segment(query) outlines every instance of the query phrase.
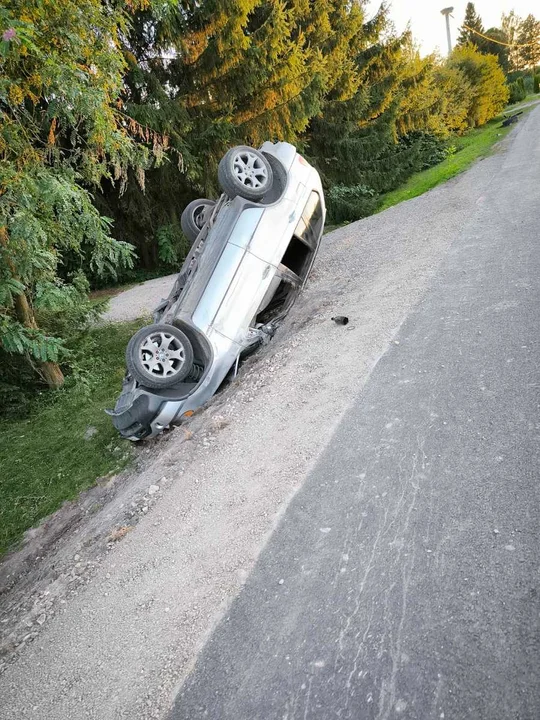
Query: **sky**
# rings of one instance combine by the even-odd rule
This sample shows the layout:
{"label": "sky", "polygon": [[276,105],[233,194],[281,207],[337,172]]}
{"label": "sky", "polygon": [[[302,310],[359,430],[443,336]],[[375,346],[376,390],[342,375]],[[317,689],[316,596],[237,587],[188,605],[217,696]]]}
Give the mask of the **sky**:
{"label": "sky", "polygon": [[[467,2],[442,0],[390,0],[391,4],[390,15],[396,26],[398,32],[403,31],[410,20],[413,36],[420,46],[422,54],[428,54],[438,49],[445,55],[447,48],[445,20],[440,11],[445,7],[453,6],[454,10],[450,19],[452,42],[455,43],[461,25],[463,21]],[[476,0],[475,7],[482,20],[485,29],[500,25],[501,16],[503,12],[507,13],[513,9],[519,17],[526,17],[530,12],[540,19],[540,0]],[[374,12],[381,4],[376,0],[371,0],[370,9]]]}

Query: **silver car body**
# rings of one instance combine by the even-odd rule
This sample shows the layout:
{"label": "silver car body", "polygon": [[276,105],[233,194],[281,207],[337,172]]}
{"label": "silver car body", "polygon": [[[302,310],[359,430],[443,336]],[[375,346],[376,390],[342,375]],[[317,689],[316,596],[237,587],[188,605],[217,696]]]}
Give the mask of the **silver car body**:
{"label": "silver car body", "polygon": [[[259,148],[272,163],[276,187],[269,203],[222,196],[196,241],[169,296],[154,312],[154,322],[176,325],[188,335],[197,348],[200,377],[196,382],[185,382],[166,390],[148,390],[128,378],[115,410],[110,412],[121,434],[133,440],[156,435],[173,422],[199,408],[211,398],[242,354],[271,335],[273,327],[288,310],[309,274],[322,234],[326,212],[319,174],[287,143],[267,143]],[[267,322],[257,322],[276,296],[280,292],[284,300]],[[146,395],[145,402],[139,402],[139,422],[133,408],[141,394]],[[134,421],[126,426],[126,411]],[[289,267],[283,263],[286,253],[294,261],[288,260]]]}

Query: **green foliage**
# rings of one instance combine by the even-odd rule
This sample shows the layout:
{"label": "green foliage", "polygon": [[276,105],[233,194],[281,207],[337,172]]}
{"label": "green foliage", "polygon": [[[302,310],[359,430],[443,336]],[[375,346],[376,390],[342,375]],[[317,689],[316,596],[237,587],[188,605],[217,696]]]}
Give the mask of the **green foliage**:
{"label": "green foliage", "polygon": [[[0,345],[5,353],[21,355],[39,371],[40,364],[59,361],[67,347],[61,335],[51,335],[37,322],[41,313],[65,312],[80,289],[70,279],[83,273],[115,278],[119,269],[133,266],[134,247],[111,237],[111,220],[99,215],[88,188],[97,187],[104,178],[125,187],[128,167],[133,166],[142,185],[144,171],[162,150],[162,139],[146,132],[145,143],[134,143],[131,134],[142,132],[121,110],[125,63],[120,48],[120,37],[127,33],[127,17],[120,4],[104,4],[99,0],[64,0],[44,3],[39,0],[8,0],[0,10],[0,26],[3,32],[0,47],[0,241]],[[57,384],[61,383],[61,372],[47,368],[48,376],[55,375]]]}
{"label": "green foliage", "polygon": [[162,265],[178,268],[180,264],[187,254],[190,248],[189,243],[184,236],[179,226],[171,224],[159,227],[156,233],[156,238],[158,246],[158,255]]}
{"label": "green foliage", "polygon": [[400,187],[382,197],[378,209],[383,210],[404,201],[420,195],[468,168],[474,161],[490,152],[493,145],[509,132],[510,128],[500,128],[500,117],[491,121],[481,128],[469,130],[462,135],[455,138],[454,142],[446,148],[446,159],[431,168],[415,174],[405,183]]}
{"label": "green foliage", "polygon": [[523,101],[527,94],[523,78],[520,77],[515,81],[509,84],[509,89],[510,93],[508,103],[512,104]]}
{"label": "green foliage", "polygon": [[400,145],[405,148],[413,148],[414,150],[412,161],[413,172],[417,172],[436,165],[444,160],[448,154],[446,145],[439,137],[422,131],[416,131],[404,137],[400,140]]}
{"label": "green foliage", "polygon": [[474,3],[469,2],[467,5],[463,24],[457,42],[457,47],[474,46],[477,50],[483,54],[496,56],[498,62],[505,73],[509,71],[510,67],[510,50],[509,46],[511,39],[514,35],[512,28],[512,21],[509,22],[502,28],[493,27],[487,30],[484,30],[481,18],[476,11]]}
{"label": "green foliage", "polygon": [[[18,387],[13,390],[19,393],[25,415],[21,417],[21,407],[14,407],[11,416],[0,422],[0,464],[2,468],[0,479],[0,554],[13,545],[25,530],[37,524],[41,518],[59,508],[64,501],[75,497],[82,490],[93,484],[97,478],[116,472],[122,468],[133,455],[129,444],[119,444],[117,434],[103,408],[112,407],[124,372],[124,353],[127,340],[147,320],[94,328],[77,348],[79,366],[82,379],[77,382],[68,382],[57,393],[44,393],[31,398]],[[0,402],[6,386],[3,382],[0,386]],[[95,428],[92,438],[87,436],[88,428]]]}
{"label": "green foliage", "polygon": [[[521,66],[520,50],[517,46],[517,42],[520,30],[521,20],[512,9],[508,14],[503,13],[501,21],[501,30],[510,45],[508,49],[508,64],[510,73],[517,70]],[[513,82],[513,78],[509,77],[509,82]]]}
{"label": "green foliage", "polygon": [[444,140],[452,131],[462,133],[470,127],[483,124],[496,115],[504,106],[508,94],[504,76],[495,57],[483,55],[472,45],[456,49],[450,58],[443,62],[434,57],[421,58],[406,37],[357,55],[358,73],[363,73],[364,82],[352,99],[332,105],[311,122],[308,149],[309,157],[321,171],[324,183],[328,190],[330,219],[334,222],[356,219],[370,213],[377,203],[372,196],[366,197],[363,191],[366,187],[378,196],[396,188],[414,173],[441,162],[448,154]]}
{"label": "green foliage", "polygon": [[464,20],[457,42],[457,47],[461,47],[469,45],[473,45],[479,50],[480,50],[484,41],[477,33],[485,34],[481,18],[477,12],[473,2],[468,2],[466,8]]}
{"label": "green foliage", "polygon": [[334,184],[363,185],[379,193],[396,186],[403,178],[408,162],[405,154],[396,153],[398,136],[423,127],[434,103],[429,80],[430,61],[421,61],[411,44],[409,36],[393,37],[386,43],[374,43],[386,26],[386,14],[381,14],[373,39],[365,38],[355,53],[358,82],[355,93],[351,97],[338,102],[327,102],[323,112],[312,120],[307,138],[308,155],[321,172],[324,184],[329,188]]}
{"label": "green foliage", "polygon": [[458,47],[473,45],[482,54],[495,56],[499,64],[505,73],[513,71],[528,69],[534,69],[540,61],[540,22],[530,13],[524,20],[516,15],[514,11],[503,15],[500,29],[496,27],[484,31],[481,20],[476,11],[473,3],[467,3],[465,18],[457,43]]}
{"label": "green foliage", "polygon": [[487,30],[486,35],[494,40],[483,39],[478,48],[482,53],[496,56],[500,66],[505,73],[508,73],[510,68],[510,57],[509,38],[502,29],[494,27]]}
{"label": "green foliage", "polygon": [[538,74],[534,76],[533,92],[536,94],[540,93],[540,74]]}
{"label": "green foliage", "polygon": [[474,97],[474,87],[462,68],[447,61],[438,65],[434,71],[434,79],[439,95],[438,121],[446,133],[462,133],[469,127],[469,113]]}
{"label": "green foliage", "polygon": [[520,46],[519,51],[519,62],[521,70],[527,68],[533,71],[540,62],[540,21],[535,18],[531,13],[520,23],[517,41]]}
{"label": "green foliage", "polygon": [[[39,330],[26,329],[21,332],[21,325],[4,315],[0,322],[2,345],[0,349],[0,363],[3,369],[0,384],[0,416],[18,416],[26,412],[32,396],[44,389],[45,385],[39,372],[38,361],[51,361],[60,363],[63,370],[69,372],[68,383],[81,379],[80,359],[84,352],[85,342],[104,307],[104,303],[94,303],[88,300],[86,279],[81,275],[73,278],[71,283],[65,284],[57,278],[54,282],[40,282],[36,287],[34,298],[34,311]],[[21,355],[26,359],[21,363]]]}
{"label": "green foliage", "polygon": [[364,217],[373,213],[377,204],[376,191],[363,185],[347,186],[338,184],[331,187],[327,194],[328,215],[330,222],[338,224],[347,221],[355,220]]}
{"label": "green foliage", "polygon": [[[509,68],[512,73],[527,70],[533,70],[540,62],[540,22],[531,13],[523,20],[512,11],[502,16],[502,30],[508,39],[510,46],[508,53]],[[510,82],[515,81],[515,77],[510,76]]]}
{"label": "green foliage", "polygon": [[507,83],[509,84],[516,81],[521,79],[525,88],[527,94],[532,94],[534,91],[534,78],[529,71],[522,70],[520,71],[513,71],[507,75]]}
{"label": "green foliage", "polygon": [[[395,185],[389,184],[388,190],[398,185],[412,174],[433,166],[444,160],[449,153],[445,143],[439,138],[431,134],[421,131],[415,131],[401,138],[399,142],[389,147],[388,163],[398,169],[393,176]],[[376,189],[363,184],[348,186],[342,184],[331,185],[326,195],[330,222],[337,224],[346,221],[353,221],[371,214],[375,211],[380,203],[380,194],[385,192],[382,184]],[[375,172],[371,178],[375,180]]]}
{"label": "green foliage", "polygon": [[467,124],[471,127],[481,126],[494,117],[503,109],[508,101],[509,93],[504,74],[495,56],[481,54],[472,44],[455,48],[448,61],[448,66],[461,72],[471,86],[471,92],[467,112]]}

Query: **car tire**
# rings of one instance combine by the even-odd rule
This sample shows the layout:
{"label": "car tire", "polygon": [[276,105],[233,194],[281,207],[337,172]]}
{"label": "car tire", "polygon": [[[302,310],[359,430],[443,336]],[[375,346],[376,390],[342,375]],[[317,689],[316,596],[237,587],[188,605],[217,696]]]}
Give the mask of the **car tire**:
{"label": "car tire", "polygon": [[126,349],[126,362],[128,370],[132,377],[145,387],[155,389],[170,387],[184,380],[191,370],[194,358],[192,345],[188,337],[180,330],[174,326],[167,324],[153,324],[142,328],[130,339]]}
{"label": "car tire", "polygon": [[209,199],[201,198],[193,201],[188,204],[181,215],[181,228],[189,243],[193,244],[205,223],[209,218],[211,212],[215,206],[215,201]]}
{"label": "car tire", "polygon": [[237,146],[230,149],[221,160],[218,167],[218,181],[222,190],[228,197],[233,198],[237,196],[254,201],[258,201],[271,190],[273,182],[273,172],[270,164],[264,155],[257,150],[248,146]]}

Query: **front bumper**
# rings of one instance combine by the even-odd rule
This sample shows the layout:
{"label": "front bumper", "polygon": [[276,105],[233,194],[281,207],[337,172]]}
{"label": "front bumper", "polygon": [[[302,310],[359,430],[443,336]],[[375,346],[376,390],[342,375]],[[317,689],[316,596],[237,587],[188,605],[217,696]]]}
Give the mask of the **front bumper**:
{"label": "front bumper", "polygon": [[113,424],[123,438],[136,441],[159,434],[176,416],[181,409],[183,400],[170,400],[138,386],[135,381],[128,378],[124,381],[122,390],[114,409],[105,411],[111,416]]}
{"label": "front bumper", "polygon": [[105,410],[122,437],[134,441],[156,436],[183,414],[201,408],[215,393],[232,367],[239,358],[249,354],[270,339],[275,331],[275,327],[266,326],[256,330],[251,328],[242,346],[213,331],[207,339],[213,351],[213,359],[202,380],[185,394],[173,387],[162,391],[143,388],[128,376],[124,381],[121,393],[113,410]]}

